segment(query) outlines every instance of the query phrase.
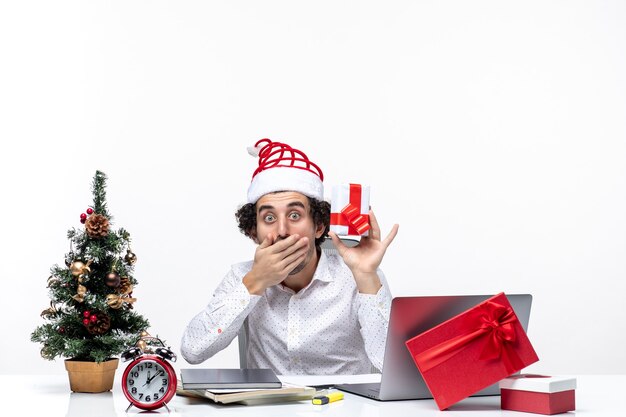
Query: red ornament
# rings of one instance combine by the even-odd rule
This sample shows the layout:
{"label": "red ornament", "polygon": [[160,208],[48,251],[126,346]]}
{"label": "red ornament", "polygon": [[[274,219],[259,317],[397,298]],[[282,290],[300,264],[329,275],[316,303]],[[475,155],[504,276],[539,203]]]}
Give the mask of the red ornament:
{"label": "red ornament", "polygon": [[90,322],[88,318],[86,318],[82,320],[83,324],[86,326],[88,326]]}
{"label": "red ornament", "polygon": [[62,325],[58,330],[59,334],[63,334],[65,333],[65,329]]}
{"label": "red ornament", "polygon": [[79,221],[83,224],[87,223],[86,222],[86,219],[82,219]]}
{"label": "red ornament", "polygon": [[87,214],[91,215],[94,211],[92,208],[87,208],[86,213],[87,211]]}
{"label": "red ornament", "polygon": [[90,314],[91,315],[90,311],[86,310],[83,312],[83,316],[86,318],[89,318]]}
{"label": "red ornament", "polygon": [[95,323],[97,320],[98,319],[96,315],[94,314],[95,315],[91,315],[90,318],[91,323]]}
{"label": "red ornament", "polygon": [[87,217],[88,216],[84,213],[81,213],[80,218],[81,220],[85,220]]}

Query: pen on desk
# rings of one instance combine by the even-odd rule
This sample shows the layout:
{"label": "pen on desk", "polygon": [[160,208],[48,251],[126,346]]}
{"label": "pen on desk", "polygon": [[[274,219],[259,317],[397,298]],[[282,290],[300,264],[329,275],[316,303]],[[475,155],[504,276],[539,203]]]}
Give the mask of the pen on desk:
{"label": "pen on desk", "polygon": [[342,392],[333,392],[325,395],[319,396],[317,396],[312,399],[312,403],[316,405],[321,405],[326,404],[337,401],[342,400],[344,396]]}

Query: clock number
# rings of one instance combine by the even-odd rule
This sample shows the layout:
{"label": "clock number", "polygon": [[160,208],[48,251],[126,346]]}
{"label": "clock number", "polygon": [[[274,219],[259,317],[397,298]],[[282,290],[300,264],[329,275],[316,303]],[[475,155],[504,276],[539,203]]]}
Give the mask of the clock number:
{"label": "clock number", "polygon": [[140,372],[144,370],[144,366],[142,365],[138,365],[138,369]]}
{"label": "clock number", "polygon": [[161,387],[159,391],[160,393],[164,393],[165,391],[164,392],[164,387]]}
{"label": "clock number", "polygon": [[132,372],[131,375],[136,378],[140,377],[139,376],[139,372],[135,371],[136,372]]}
{"label": "clock number", "polygon": [[151,362],[149,362],[146,364],[147,368],[152,368],[153,363]]}
{"label": "clock number", "polygon": [[135,387],[134,386],[131,390],[132,393],[135,394],[137,393],[137,388]]}
{"label": "clock number", "polygon": [[134,379],[130,379],[128,382],[128,384],[132,386],[133,384],[134,386]]}
{"label": "clock number", "polygon": [[151,397],[149,395],[145,397],[145,401],[147,402],[151,401]]}
{"label": "clock number", "polygon": [[144,394],[143,393],[139,393],[139,399],[142,399]]}
{"label": "clock number", "polygon": [[158,393],[156,393],[153,395],[153,399],[154,401],[158,400],[158,397],[159,399]]}
{"label": "clock number", "polygon": [[165,379],[162,379],[162,385],[165,386],[168,384],[167,379],[163,378]]}

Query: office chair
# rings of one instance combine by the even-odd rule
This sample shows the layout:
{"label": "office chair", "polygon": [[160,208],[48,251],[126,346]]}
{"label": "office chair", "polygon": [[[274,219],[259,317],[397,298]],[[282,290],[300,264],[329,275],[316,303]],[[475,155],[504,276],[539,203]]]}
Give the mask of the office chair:
{"label": "office chair", "polygon": [[[247,356],[248,336],[247,332],[248,322],[247,317],[239,331],[238,336],[239,355],[240,367],[242,369],[247,368]],[[321,244],[321,248],[325,253],[330,254],[337,250],[336,249],[330,237],[329,237]],[[340,240],[345,244],[350,247],[356,246],[359,242],[359,239],[355,237],[340,237]]]}

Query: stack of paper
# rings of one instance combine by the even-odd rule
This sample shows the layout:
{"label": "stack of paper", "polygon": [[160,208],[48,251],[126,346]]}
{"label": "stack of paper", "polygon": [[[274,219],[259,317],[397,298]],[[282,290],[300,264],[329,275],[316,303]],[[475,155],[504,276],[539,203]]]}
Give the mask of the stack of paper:
{"label": "stack of paper", "polygon": [[268,403],[309,400],[316,394],[316,388],[283,383],[281,388],[267,389],[213,389],[209,390],[195,389],[183,389],[181,380],[179,381],[176,394],[183,396],[209,399],[217,403],[227,404],[230,403],[240,403],[248,405],[255,405]]}

